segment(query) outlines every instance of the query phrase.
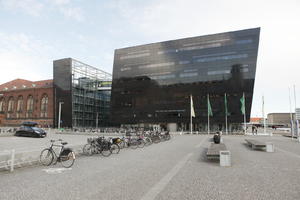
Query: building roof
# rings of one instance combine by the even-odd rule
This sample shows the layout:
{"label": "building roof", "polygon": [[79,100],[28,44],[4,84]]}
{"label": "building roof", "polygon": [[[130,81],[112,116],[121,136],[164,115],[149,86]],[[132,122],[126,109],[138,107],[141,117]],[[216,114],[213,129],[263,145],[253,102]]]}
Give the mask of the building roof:
{"label": "building roof", "polygon": [[250,118],[250,122],[261,122],[259,121],[264,119],[260,117],[259,117],[252,117],[254,118]]}
{"label": "building roof", "polygon": [[[290,113],[288,112],[284,113],[268,113],[268,115],[290,115]],[[295,112],[292,112],[292,114],[295,114]]]}
{"label": "building roof", "polygon": [[39,88],[48,87],[52,87],[53,83],[53,80],[51,79],[47,80],[35,81],[31,81],[23,79],[16,79],[11,81],[10,81],[0,85],[0,91],[7,91],[16,90],[32,88]]}

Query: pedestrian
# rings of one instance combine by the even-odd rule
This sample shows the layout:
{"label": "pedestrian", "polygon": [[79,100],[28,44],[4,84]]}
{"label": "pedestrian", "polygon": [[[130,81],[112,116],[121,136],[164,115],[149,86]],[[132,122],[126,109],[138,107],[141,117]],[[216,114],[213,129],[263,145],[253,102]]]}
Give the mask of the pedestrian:
{"label": "pedestrian", "polygon": [[254,135],[255,127],[256,126],[252,126],[252,135]]}

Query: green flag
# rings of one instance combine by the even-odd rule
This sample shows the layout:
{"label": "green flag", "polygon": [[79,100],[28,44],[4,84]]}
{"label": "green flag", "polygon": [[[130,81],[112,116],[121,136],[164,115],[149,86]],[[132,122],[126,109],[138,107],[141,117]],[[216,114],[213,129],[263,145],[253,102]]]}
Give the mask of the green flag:
{"label": "green flag", "polygon": [[208,98],[207,99],[208,113],[209,116],[213,116],[212,110],[209,98],[209,95],[207,96]]}
{"label": "green flag", "polygon": [[241,104],[241,110],[242,114],[246,115],[245,114],[245,97],[243,92],[243,95],[240,100]]}
{"label": "green flag", "polygon": [[228,112],[227,103],[227,97],[226,92],[224,97],[225,111],[225,116],[228,116]]}

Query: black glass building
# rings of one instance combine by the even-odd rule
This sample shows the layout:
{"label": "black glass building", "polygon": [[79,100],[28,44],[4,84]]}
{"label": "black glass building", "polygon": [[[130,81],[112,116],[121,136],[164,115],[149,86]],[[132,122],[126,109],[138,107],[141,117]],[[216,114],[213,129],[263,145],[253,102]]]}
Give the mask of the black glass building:
{"label": "black glass building", "polygon": [[259,40],[260,28],[250,29],[216,34],[182,39],[124,48],[115,50],[113,73],[112,95],[111,104],[113,122],[119,124],[158,125],[165,127],[169,126],[173,129],[182,130],[188,129],[190,121],[190,95],[193,95],[193,99],[196,116],[193,120],[194,130],[205,131],[207,122],[207,97],[209,93],[213,115],[210,119],[212,129],[219,129],[225,126],[225,117],[224,94],[227,93],[228,122],[232,131],[236,124],[242,123],[244,119],[241,109],[240,99],[245,92],[246,118],[249,122],[253,93]]}
{"label": "black glass building", "polygon": [[59,105],[61,108],[61,127],[92,127],[109,126],[109,120],[110,99],[111,91],[111,74],[71,58],[67,58],[63,59],[53,61],[54,95],[55,106],[54,107],[55,119],[54,119],[56,127],[58,126],[59,112]]}

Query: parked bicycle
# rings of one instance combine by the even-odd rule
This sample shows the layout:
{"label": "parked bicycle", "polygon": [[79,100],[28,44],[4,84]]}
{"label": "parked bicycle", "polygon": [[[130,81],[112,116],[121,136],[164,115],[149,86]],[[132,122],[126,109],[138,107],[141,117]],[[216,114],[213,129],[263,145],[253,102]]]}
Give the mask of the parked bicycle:
{"label": "parked bicycle", "polygon": [[117,153],[120,151],[120,147],[118,145],[114,144],[109,140],[107,140],[103,137],[100,137],[96,138],[88,138],[87,140],[88,144],[84,145],[83,150],[83,154],[87,155],[91,155],[100,153],[104,156],[107,157],[111,155],[113,153]]}
{"label": "parked bicycle", "polygon": [[[75,160],[75,154],[71,148],[67,148],[64,146],[68,144],[67,142],[63,142],[60,138],[59,140],[55,141],[57,140],[50,140],[51,144],[50,147],[45,149],[41,151],[40,157],[40,161],[42,165],[48,166],[52,164],[56,165],[58,161],[59,162],[66,168],[68,168],[70,167],[74,164]],[[60,150],[58,154],[57,155],[53,148],[54,147],[60,147]],[[58,141],[62,144],[56,144],[54,143]]]}

